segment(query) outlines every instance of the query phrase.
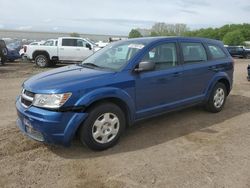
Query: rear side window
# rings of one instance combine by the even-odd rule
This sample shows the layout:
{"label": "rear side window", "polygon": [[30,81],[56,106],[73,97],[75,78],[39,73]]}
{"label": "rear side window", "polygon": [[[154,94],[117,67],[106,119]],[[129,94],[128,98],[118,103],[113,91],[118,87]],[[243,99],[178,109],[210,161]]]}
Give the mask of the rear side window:
{"label": "rear side window", "polygon": [[208,44],[208,48],[212,56],[212,59],[216,59],[225,58],[226,56],[226,54],[224,52],[219,46]]}
{"label": "rear side window", "polygon": [[207,61],[207,55],[204,46],[200,43],[181,43],[181,46],[183,54],[184,59],[184,63],[197,63]]}
{"label": "rear side window", "polygon": [[62,46],[77,46],[77,40],[75,39],[62,39]]}

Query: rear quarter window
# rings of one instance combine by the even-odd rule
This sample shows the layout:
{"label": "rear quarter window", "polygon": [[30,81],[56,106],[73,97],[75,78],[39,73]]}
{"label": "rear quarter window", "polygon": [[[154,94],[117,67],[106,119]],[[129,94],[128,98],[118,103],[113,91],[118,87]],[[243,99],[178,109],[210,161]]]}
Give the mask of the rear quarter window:
{"label": "rear quarter window", "polygon": [[216,45],[208,44],[208,49],[212,57],[212,59],[219,59],[227,57],[227,56],[223,50],[218,46]]}

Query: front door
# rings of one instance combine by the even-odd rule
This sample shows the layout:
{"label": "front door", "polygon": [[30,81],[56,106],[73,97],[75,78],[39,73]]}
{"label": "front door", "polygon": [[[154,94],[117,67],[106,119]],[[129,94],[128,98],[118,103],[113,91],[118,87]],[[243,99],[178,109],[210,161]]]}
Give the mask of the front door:
{"label": "front door", "polygon": [[181,99],[183,94],[181,89],[182,77],[182,67],[179,63],[179,59],[177,55],[177,43],[173,42],[166,42],[157,45],[152,48],[146,53],[144,57],[141,61],[153,61],[156,65],[155,70],[147,72],[142,72],[138,73],[135,77],[136,87],[136,103],[137,113],[136,118],[139,119],[152,114],[161,112],[161,111],[174,105],[178,103],[179,99]]}
{"label": "front door", "polygon": [[89,49],[89,48],[85,46],[89,43],[82,39],[77,39],[77,55],[76,53],[78,60],[78,61],[82,61],[88,57],[89,56],[93,54],[93,49]]}

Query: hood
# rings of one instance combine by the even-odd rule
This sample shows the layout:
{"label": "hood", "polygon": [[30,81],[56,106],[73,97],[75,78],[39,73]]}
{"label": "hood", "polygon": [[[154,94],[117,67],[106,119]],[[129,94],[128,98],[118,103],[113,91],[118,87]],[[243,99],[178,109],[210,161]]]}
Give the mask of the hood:
{"label": "hood", "polygon": [[86,68],[76,65],[70,65],[72,66],[67,66],[60,68],[55,69],[35,75],[24,82],[24,88],[32,92],[37,93],[54,93],[69,92],[76,89],[78,90],[83,88],[83,83],[87,87],[88,87],[87,82],[89,82],[93,80],[100,79],[100,77],[102,77],[115,74],[114,72],[109,72],[107,71],[94,69]]}

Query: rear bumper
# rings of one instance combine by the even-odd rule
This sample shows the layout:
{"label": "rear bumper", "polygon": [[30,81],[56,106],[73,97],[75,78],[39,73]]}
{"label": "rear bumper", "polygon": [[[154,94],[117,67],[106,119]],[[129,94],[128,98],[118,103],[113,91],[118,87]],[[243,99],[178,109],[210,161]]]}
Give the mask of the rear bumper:
{"label": "rear bumper", "polygon": [[69,146],[71,141],[75,134],[78,128],[81,124],[87,117],[87,113],[69,112],[58,112],[41,109],[36,107],[32,106],[26,109],[21,104],[20,100],[17,100],[16,103],[17,114],[18,114],[17,124],[21,131],[26,135],[35,140],[48,143]]}

